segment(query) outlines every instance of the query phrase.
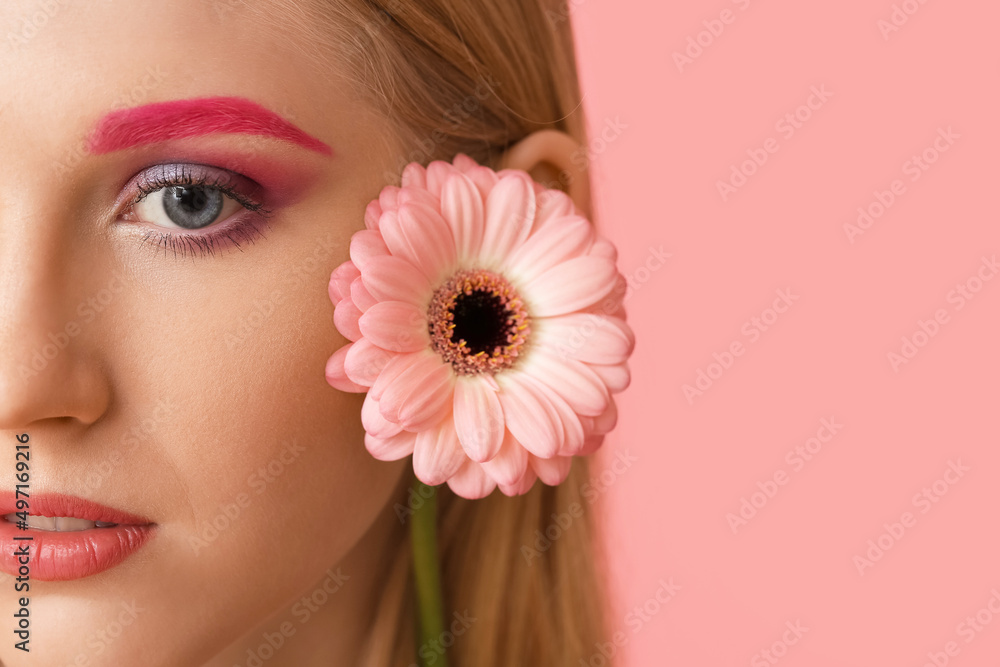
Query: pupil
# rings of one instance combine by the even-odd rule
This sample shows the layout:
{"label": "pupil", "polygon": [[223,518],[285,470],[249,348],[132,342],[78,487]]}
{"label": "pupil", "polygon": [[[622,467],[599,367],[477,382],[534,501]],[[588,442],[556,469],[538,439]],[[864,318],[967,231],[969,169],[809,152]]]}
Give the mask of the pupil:
{"label": "pupil", "polygon": [[179,195],[180,206],[187,212],[196,212],[203,209],[208,199],[203,189],[194,189],[184,188]]}
{"label": "pupil", "polygon": [[506,333],[507,312],[499,297],[477,290],[468,295],[463,293],[457,295],[453,312],[455,326],[452,332],[452,340],[457,341],[464,338],[468,349],[474,354],[483,351],[490,355],[496,346],[507,344]]}
{"label": "pupil", "polygon": [[224,195],[217,189],[200,186],[187,187],[183,186],[175,186],[166,189],[163,197],[164,209],[171,221],[180,227],[187,229],[198,229],[214,222],[222,210],[224,203]]}

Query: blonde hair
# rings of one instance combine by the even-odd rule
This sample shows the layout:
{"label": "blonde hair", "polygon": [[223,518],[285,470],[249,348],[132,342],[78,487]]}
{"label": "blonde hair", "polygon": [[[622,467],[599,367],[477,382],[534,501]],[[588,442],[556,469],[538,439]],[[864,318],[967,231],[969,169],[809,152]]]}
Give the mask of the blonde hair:
{"label": "blonde hair", "polygon": [[[561,129],[585,146],[584,122],[566,0],[315,0],[289,5],[281,15],[284,29],[296,34],[304,56],[318,60],[334,56],[355,74],[358,91],[401,130],[402,144],[410,148],[386,180],[398,179],[405,163],[452,159],[459,151],[493,167],[508,147],[537,129]],[[474,618],[447,651],[451,667],[572,667],[588,663],[607,634],[601,544],[597,534],[586,459],[576,458],[567,480],[556,488],[537,483],[526,495],[511,498],[496,492],[486,499],[468,501],[439,486],[438,533],[447,628],[453,612]],[[418,649],[414,639],[414,608],[409,539],[403,536],[360,664],[366,667],[404,667],[414,664]]]}

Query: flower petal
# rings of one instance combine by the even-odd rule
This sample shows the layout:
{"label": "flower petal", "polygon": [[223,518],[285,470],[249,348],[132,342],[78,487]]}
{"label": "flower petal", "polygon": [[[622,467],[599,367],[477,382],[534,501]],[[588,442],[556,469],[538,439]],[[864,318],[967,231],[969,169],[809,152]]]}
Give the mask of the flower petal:
{"label": "flower petal", "polygon": [[397,423],[389,421],[381,414],[379,402],[370,393],[365,396],[361,412],[362,423],[367,433],[378,438],[390,438],[403,430],[402,426]]}
{"label": "flower petal", "polygon": [[446,481],[455,474],[464,463],[468,460],[458,440],[453,421],[449,414],[437,427],[428,428],[417,433],[413,454],[413,466],[415,476],[424,483],[431,486],[436,486]]}
{"label": "flower petal", "polygon": [[523,382],[531,384],[536,396],[545,406],[553,422],[556,426],[557,436],[557,455],[572,455],[582,446],[585,434],[581,418],[570,406],[565,399],[529,374],[525,374]]}
{"label": "flower petal", "polygon": [[380,232],[366,229],[354,233],[351,238],[350,245],[350,254],[351,260],[362,273],[366,271],[367,260],[375,256],[389,255],[389,250],[384,241]]}
{"label": "flower petal", "polygon": [[573,258],[554,266],[532,280],[526,285],[525,290],[530,298],[529,310],[536,317],[549,317],[563,315],[586,307],[603,299],[615,286],[617,270],[614,264],[606,259],[592,256],[582,256]]}
{"label": "flower petal", "polygon": [[363,336],[359,325],[359,320],[362,315],[362,313],[349,297],[341,300],[335,308],[334,315],[334,323],[339,332],[348,339],[352,341],[356,341]]}
{"label": "flower petal", "polygon": [[585,255],[593,239],[593,225],[582,217],[565,217],[553,221],[547,226],[536,231],[505,260],[505,269],[523,283],[528,283],[546,271],[571,258]]}
{"label": "flower petal", "polygon": [[389,225],[383,224],[382,228],[387,244],[394,254],[402,254],[433,283],[438,282],[444,275],[452,270],[455,260],[455,241],[449,225],[437,211],[425,205],[417,203],[407,203],[400,207],[398,220],[393,220]]}
{"label": "flower petal", "polygon": [[505,434],[499,451],[496,456],[481,464],[483,468],[501,487],[514,485],[523,477],[527,469],[529,454],[513,436],[509,431],[505,430]]}
{"label": "flower petal", "polygon": [[583,448],[579,451],[577,455],[582,456],[592,455],[598,451],[602,445],[605,439],[604,434],[590,435],[585,439]]}
{"label": "flower petal", "polygon": [[491,460],[499,452],[505,431],[504,416],[499,397],[496,392],[482,376],[458,376],[454,392],[454,413],[455,427],[460,441],[465,452],[473,461],[480,462]]}
{"label": "flower petal", "polygon": [[351,299],[361,312],[363,312],[379,301],[371,295],[364,285],[362,278],[359,275],[351,284]]}
{"label": "flower petal", "polygon": [[380,203],[377,199],[371,201],[366,207],[364,219],[365,220],[366,228],[370,230],[378,230],[378,225],[379,219],[383,211]]}
{"label": "flower petal", "polygon": [[398,198],[400,190],[399,186],[387,185],[380,192],[378,200],[383,212],[390,212],[395,211],[398,207]]}
{"label": "flower petal", "polygon": [[450,226],[455,242],[459,263],[464,264],[478,255],[482,242],[484,219],[484,203],[480,192],[470,178],[463,174],[459,173],[450,176],[445,182],[442,188],[441,203],[442,216]]}
{"label": "flower petal", "polygon": [[609,392],[601,377],[582,362],[572,359],[559,359],[543,349],[534,351],[526,361],[523,371],[542,383],[564,399],[575,412],[581,415],[596,416],[602,413],[606,408],[610,397]]}
{"label": "flower petal", "polygon": [[572,457],[566,456],[556,456],[549,459],[542,459],[533,455],[530,459],[530,464],[532,468],[537,474],[539,479],[545,484],[551,486],[555,486],[562,483],[568,475],[572,464]]}
{"label": "flower petal", "polygon": [[402,431],[397,434],[388,438],[379,438],[366,433],[364,440],[366,448],[373,457],[382,461],[393,461],[401,459],[413,453],[416,434],[406,431]]}
{"label": "flower petal", "polygon": [[434,353],[427,351],[420,351],[418,352],[395,355],[386,365],[376,379],[369,392],[376,399],[380,400],[385,390],[389,386],[407,369],[414,364],[418,363],[421,357]]}
{"label": "flower petal", "polygon": [[626,361],[633,351],[635,342],[634,333],[625,320],[618,317],[583,313],[572,313],[567,315],[549,318],[541,318],[536,321],[535,327],[538,334],[553,342],[553,354],[592,364],[614,365]]}
{"label": "flower petal", "polygon": [[[428,416],[426,411],[432,411],[441,403],[451,400],[451,392],[433,391],[442,387],[442,382],[451,382],[452,369],[434,353],[420,354],[416,361],[397,376],[378,398],[383,416],[388,420],[402,423],[401,415],[417,421]],[[412,407],[407,404],[411,401],[415,402]]]}
{"label": "flower petal", "polygon": [[614,365],[606,365],[590,364],[591,369],[597,373],[605,383],[612,394],[619,393],[628,387],[630,383],[630,370],[627,362]]}
{"label": "flower petal", "polygon": [[485,226],[480,258],[487,267],[498,267],[509,254],[525,240],[532,231],[536,210],[535,195],[528,175],[522,172],[509,174],[501,179],[488,195],[485,208]]}
{"label": "flower petal", "polygon": [[435,160],[428,164],[426,172],[427,173],[426,188],[434,197],[440,198],[442,186],[449,176],[457,171],[453,165],[447,162],[439,160]]}
{"label": "flower petal", "polygon": [[328,290],[331,301],[335,305],[341,300],[350,296],[350,287],[354,279],[361,275],[360,271],[352,261],[349,260],[339,265],[331,274]]}
{"label": "flower petal", "polygon": [[388,255],[370,258],[363,276],[364,284],[373,297],[380,301],[400,301],[423,307],[430,297],[431,287],[424,275],[405,259]]}
{"label": "flower petal", "polygon": [[557,455],[562,456],[573,456],[582,448],[585,437],[585,431],[580,417],[563,397],[551,391],[545,394],[557,416],[561,433]]}
{"label": "flower petal", "polygon": [[464,172],[476,186],[484,200],[487,198],[490,193],[496,186],[500,179],[494,171],[484,166],[478,165],[476,167],[469,169]]}
{"label": "flower petal", "polygon": [[470,460],[466,460],[456,473],[447,480],[447,484],[455,494],[468,499],[478,499],[488,496],[496,487],[496,482],[484,472],[481,465]]}
{"label": "flower petal", "polygon": [[[455,380],[455,374],[450,364],[440,361],[437,367],[423,379],[403,401],[398,412],[398,420],[407,430],[422,431],[437,424],[452,412],[452,408]],[[383,400],[390,400],[392,396],[383,396]]]}
{"label": "flower petal", "polygon": [[413,352],[428,347],[430,340],[423,312],[414,305],[398,301],[380,301],[359,316],[357,323],[361,334],[368,338],[377,346],[387,350],[398,352]]}
{"label": "flower petal", "polygon": [[531,490],[537,478],[537,474],[529,465],[522,478],[512,485],[498,485],[503,493],[508,496],[516,496],[523,495]]}
{"label": "flower petal", "polygon": [[590,249],[590,254],[593,256],[603,257],[616,264],[618,256],[617,249],[608,239],[603,237],[597,237]]}
{"label": "flower petal", "polygon": [[502,390],[498,393],[503,410],[506,426],[521,445],[531,453],[546,459],[556,454],[564,435],[551,404],[535,389],[533,379],[522,373],[507,373],[496,376]]}
{"label": "flower petal", "polygon": [[457,153],[452,162],[452,163],[456,169],[462,172],[466,172],[479,166],[477,162],[467,155],[463,153]]}
{"label": "flower petal", "polygon": [[580,310],[580,312],[594,314],[600,316],[613,316],[625,320],[627,317],[624,307],[625,298],[630,289],[624,276],[620,272],[616,274],[615,283],[609,294],[600,301]]}
{"label": "flower petal", "polygon": [[325,369],[325,376],[329,384],[333,387],[341,391],[355,393],[368,391],[368,387],[359,384],[350,379],[345,372],[345,360],[351,349],[355,343],[350,343],[340,348],[331,355],[327,362]]}
{"label": "flower petal", "polygon": [[420,188],[404,188],[400,190],[398,201],[400,205],[411,203],[424,205],[439,213],[441,204],[440,200],[432,195],[428,190]]}
{"label": "flower petal", "polygon": [[426,171],[423,166],[415,162],[411,162],[405,166],[402,173],[401,184],[404,188],[426,188]]}
{"label": "flower petal", "polygon": [[600,415],[594,419],[593,428],[593,434],[600,435],[606,434],[615,428],[617,422],[618,414],[617,406],[615,401],[612,397],[606,410]]}
{"label": "flower petal", "polygon": [[351,344],[343,364],[345,373],[354,382],[362,386],[371,387],[387,364],[396,354],[378,347],[366,338],[362,338]]}
{"label": "flower petal", "polygon": [[536,197],[538,209],[536,217],[536,229],[540,229],[547,225],[549,221],[560,217],[576,215],[577,213],[575,206],[571,198],[564,192],[554,189],[548,189]]}

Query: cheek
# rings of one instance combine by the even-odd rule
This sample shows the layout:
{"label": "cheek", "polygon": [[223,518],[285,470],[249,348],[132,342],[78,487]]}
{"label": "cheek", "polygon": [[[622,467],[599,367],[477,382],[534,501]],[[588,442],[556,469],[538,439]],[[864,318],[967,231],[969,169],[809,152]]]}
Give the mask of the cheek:
{"label": "cheek", "polygon": [[[324,570],[341,559],[362,536],[393,493],[407,462],[386,463],[374,460],[365,450],[360,415],[364,394],[346,394],[330,387],[323,374],[328,357],[346,341],[336,332],[324,279],[311,280],[298,290],[282,289],[280,299],[271,298],[282,273],[276,271],[235,286],[214,283],[212,298],[192,307],[170,309],[181,314],[161,321],[156,353],[146,358],[140,375],[176,408],[159,444],[182,494],[163,499],[158,517],[172,566],[187,572],[176,595],[198,594],[223,608],[246,609],[246,615],[264,613],[317,580]],[[244,583],[249,580],[263,583],[250,589]],[[292,558],[297,567],[284,567]]]}

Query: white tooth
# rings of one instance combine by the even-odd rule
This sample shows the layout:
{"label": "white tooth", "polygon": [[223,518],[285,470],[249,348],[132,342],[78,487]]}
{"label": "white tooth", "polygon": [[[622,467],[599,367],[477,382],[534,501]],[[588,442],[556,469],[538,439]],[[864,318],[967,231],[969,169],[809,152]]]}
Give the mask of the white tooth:
{"label": "white tooth", "polygon": [[57,530],[56,525],[56,519],[53,517],[35,516],[29,515],[27,522],[28,527],[37,529],[53,531]]}
{"label": "white tooth", "polygon": [[83,530],[91,529],[95,527],[95,522],[77,518],[57,517],[55,520],[55,530],[62,532],[73,532]]}
{"label": "white tooth", "polygon": [[[96,523],[92,521],[77,518],[65,517],[49,517],[29,515],[26,523],[27,527],[39,530],[58,532],[74,532],[96,528]],[[18,521],[16,514],[10,514],[3,517],[9,521]]]}

